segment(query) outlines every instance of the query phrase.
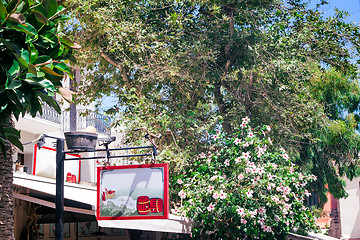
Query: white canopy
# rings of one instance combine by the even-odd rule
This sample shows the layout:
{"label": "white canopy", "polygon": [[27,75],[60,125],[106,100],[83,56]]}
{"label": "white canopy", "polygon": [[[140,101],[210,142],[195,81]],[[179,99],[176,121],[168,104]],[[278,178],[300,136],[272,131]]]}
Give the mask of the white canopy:
{"label": "white canopy", "polygon": [[[191,232],[191,227],[192,223],[189,219],[174,215],[170,215],[168,219],[125,220],[98,220],[98,225],[102,227],[113,228],[132,229],[136,229],[148,231],[182,233],[187,234]],[[66,207],[64,211],[72,211],[87,214],[95,214],[96,202],[97,201],[96,197],[97,191],[95,186],[88,186],[80,184],[69,183],[65,183],[64,188],[64,198],[92,205],[94,210],[90,210]],[[55,195],[56,191],[56,181],[53,179],[22,173],[14,173],[14,177],[13,184],[22,187],[34,190],[48,194]],[[54,203],[27,196],[20,194],[14,193],[14,197],[46,206],[54,208],[55,207]]]}

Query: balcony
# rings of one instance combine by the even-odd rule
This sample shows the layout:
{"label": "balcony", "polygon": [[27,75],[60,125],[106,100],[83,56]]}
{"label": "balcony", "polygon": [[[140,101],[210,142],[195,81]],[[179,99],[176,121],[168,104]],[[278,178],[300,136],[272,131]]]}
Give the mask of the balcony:
{"label": "balcony", "polygon": [[[97,133],[108,135],[110,135],[110,123],[109,125],[110,119],[105,116],[101,114],[97,114],[91,111],[87,110],[77,110],[76,113],[76,129],[81,130],[86,128],[90,126],[94,126],[97,131]],[[62,114],[62,128],[63,132],[67,132],[70,131],[70,112],[66,111],[65,110]]]}
{"label": "balcony", "polygon": [[[17,128],[21,129],[34,134],[39,134],[49,132],[61,131],[65,132],[70,131],[70,111],[63,111],[60,115],[51,107],[46,104],[42,105],[42,116],[38,112],[35,118],[32,118],[30,115],[26,114],[25,117],[20,119],[17,124]],[[110,128],[109,119],[103,115],[95,113],[89,110],[76,110],[76,130],[82,130],[89,126],[93,126],[97,131],[97,133],[101,134],[110,135]]]}

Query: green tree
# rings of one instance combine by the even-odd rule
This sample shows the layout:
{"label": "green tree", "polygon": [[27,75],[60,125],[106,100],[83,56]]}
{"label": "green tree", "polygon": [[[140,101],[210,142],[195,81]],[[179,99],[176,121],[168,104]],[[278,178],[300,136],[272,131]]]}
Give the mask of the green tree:
{"label": "green tree", "polygon": [[[113,108],[107,109],[109,114],[121,113],[114,125],[125,123],[129,129],[136,126],[146,126],[152,131],[162,133],[160,144],[162,148],[161,156],[163,160],[177,159],[192,161],[185,156],[207,151],[209,145],[203,138],[207,131],[217,129],[230,133],[241,126],[241,119],[245,114],[260,125],[269,123],[278,137],[278,142],[288,150],[290,155],[297,157],[297,163],[303,170],[315,173],[320,178],[313,187],[323,192],[325,183],[329,183],[331,192],[337,197],[346,196],[340,176],[347,172],[350,178],[354,176],[359,146],[359,138],[356,133],[358,116],[355,110],[359,103],[359,93],[356,81],[358,65],[351,59],[359,55],[359,26],[345,22],[346,13],[338,11],[333,17],[325,18],[318,7],[327,3],[322,0],[316,9],[310,9],[300,0],[278,1],[273,0],[253,1],[242,0],[202,1],[126,1],[116,0],[108,1],[72,0],[74,18],[78,20],[74,22],[74,36],[83,41],[84,48],[77,56],[84,68],[91,70],[81,88],[84,95],[82,101],[91,101],[99,99],[105,95],[115,97],[118,101]],[[334,89],[324,81],[330,74],[337,75],[338,90],[331,99],[327,91]],[[348,118],[342,116],[344,112],[352,113]],[[346,145],[351,140],[352,145]]]}
{"label": "green tree", "polygon": [[55,91],[69,99],[69,91],[61,87],[61,81],[66,74],[71,75],[71,71],[67,64],[72,56],[72,48],[79,47],[63,34],[64,21],[69,18],[63,15],[65,7],[57,4],[56,0],[31,0],[6,1],[2,0],[0,4],[0,177],[0,199],[0,239],[14,239],[12,196],[12,159],[11,152],[12,144],[22,150],[22,145],[19,140],[21,132],[13,128],[12,116],[17,119],[27,113],[34,117],[38,113],[42,114],[42,104],[46,103],[60,112],[60,108],[53,98]]}

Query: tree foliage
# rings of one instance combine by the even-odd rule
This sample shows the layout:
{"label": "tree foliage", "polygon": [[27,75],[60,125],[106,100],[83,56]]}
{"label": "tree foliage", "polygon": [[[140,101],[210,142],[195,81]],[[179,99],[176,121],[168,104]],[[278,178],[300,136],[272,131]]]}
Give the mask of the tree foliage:
{"label": "tree foliage", "polygon": [[314,219],[309,209],[304,206],[306,199],[310,194],[305,188],[308,182],[316,180],[315,176],[297,171],[297,166],[291,162],[289,156],[284,149],[271,140],[271,126],[253,129],[253,124],[249,124],[250,119],[246,117],[242,121],[243,127],[239,132],[231,136],[221,133],[213,134],[209,140],[213,144],[210,152],[200,154],[196,157],[195,166],[190,167],[182,172],[173,176],[173,186],[178,192],[171,197],[178,202],[171,210],[194,219],[193,235],[195,239],[285,239],[288,232],[306,233],[307,231],[316,229]]}
{"label": "tree foliage", "polygon": [[114,0],[108,1],[73,0],[71,4],[75,20],[71,27],[75,37],[82,40],[84,47],[78,57],[83,66],[89,69],[86,81],[79,87],[84,94],[81,101],[92,101],[107,96],[113,96],[118,100],[114,107],[107,109],[107,113],[117,116],[114,125],[126,124],[129,129],[135,126],[146,126],[152,131],[162,133],[161,143],[163,160],[188,158],[185,156],[205,151],[209,146],[204,137],[206,130],[220,130],[231,133],[240,127],[242,116],[247,115],[259,124],[270,124],[280,144],[286,148],[303,171],[311,171],[319,177],[318,186],[311,186],[323,192],[325,183],[329,183],[329,190],[337,197],[346,196],[340,176],[346,175],[351,179],[354,175],[358,157],[359,139],[356,133],[358,119],[357,108],[360,96],[356,80],[358,67],[354,57],[358,56],[359,46],[359,26],[345,22],[346,13],[339,11],[332,17],[325,18],[319,8],[327,1],[321,1],[316,9],[309,9],[306,3],[298,0],[280,1],[273,0],[251,1],[244,0],[196,1],[128,1]]}
{"label": "tree foliage", "polygon": [[7,125],[11,116],[15,116],[17,120],[21,114],[30,113],[33,118],[38,113],[42,114],[42,104],[46,103],[60,112],[60,108],[53,98],[55,92],[68,97],[69,92],[61,87],[61,81],[66,74],[71,75],[71,70],[68,64],[72,56],[72,49],[79,47],[63,33],[64,22],[70,18],[62,14],[65,8],[53,0],[37,1],[20,0],[18,1],[0,1],[0,97],[0,151],[5,154],[5,148],[4,141],[9,141],[20,149],[22,149],[22,145],[19,140],[21,132]]}

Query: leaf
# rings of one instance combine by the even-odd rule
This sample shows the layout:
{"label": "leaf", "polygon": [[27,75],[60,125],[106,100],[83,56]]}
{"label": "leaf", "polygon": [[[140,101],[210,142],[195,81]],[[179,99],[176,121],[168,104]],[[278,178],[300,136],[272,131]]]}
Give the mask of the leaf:
{"label": "leaf", "polygon": [[59,38],[61,43],[62,43],[72,48],[76,49],[80,49],[82,47],[79,44],[75,43],[69,38],[65,36],[63,36]]}
{"label": "leaf", "polygon": [[45,73],[45,77],[50,80],[63,80],[61,79],[65,76],[63,75],[61,75],[57,73],[51,69],[47,67],[43,66],[45,67],[41,67],[40,70]]}
{"label": "leaf", "polygon": [[71,71],[69,67],[70,66],[68,66],[64,63],[60,62],[62,63],[58,63],[54,62],[53,64],[55,68],[63,72],[70,73]]}
{"label": "leaf", "polygon": [[39,56],[34,63],[35,66],[41,65],[45,65],[45,63],[48,64],[52,64],[52,58],[50,56],[42,55],[43,56]]}
{"label": "leaf", "polygon": [[58,88],[58,92],[67,102],[71,103],[73,99],[72,100],[72,95],[74,94],[76,94],[68,89],[61,87]]}
{"label": "leaf", "polygon": [[29,64],[28,71],[33,74],[37,77],[37,71],[36,67],[32,64]]}
{"label": "leaf", "polygon": [[11,20],[20,24],[25,24],[26,20],[25,22],[25,18],[23,14],[16,12],[14,13],[12,13],[9,18]]}
{"label": "leaf", "polygon": [[2,112],[7,108],[8,104],[6,102],[6,104],[0,107],[0,114]]}
{"label": "leaf", "polygon": [[47,19],[41,12],[36,10],[32,10],[31,12],[35,15],[37,19],[40,23],[45,24],[47,23]]}
{"label": "leaf", "polygon": [[34,78],[28,78],[24,80],[30,84],[39,86],[50,91],[54,92],[55,90],[54,84],[49,80],[42,78],[32,77]]}
{"label": "leaf", "polygon": [[22,84],[23,83],[19,80],[14,80],[9,74],[6,82],[5,87],[6,90],[19,88]]}
{"label": "leaf", "polygon": [[49,18],[53,16],[53,15],[57,13],[58,8],[58,4],[57,4],[56,0],[45,0],[43,3],[44,8],[46,13],[46,17]]}
{"label": "leaf", "polygon": [[21,111],[25,110],[24,109],[24,108],[17,95],[14,91],[16,90],[9,90],[11,91],[6,91],[6,94],[7,96],[10,100],[15,106],[17,108]]}
{"label": "leaf", "polygon": [[32,43],[29,43],[30,57],[30,63],[34,63],[37,59],[38,55],[38,51]]}
{"label": "leaf", "polygon": [[20,150],[23,151],[23,146],[21,142],[20,143],[19,138],[15,137],[12,135],[11,135],[6,138],[15,146]]}
{"label": "leaf", "polygon": [[20,130],[18,130],[12,127],[5,127],[3,128],[4,132],[4,135],[7,136],[13,135],[14,136],[20,138],[21,134],[20,136]]}
{"label": "leaf", "polygon": [[12,29],[26,33],[31,35],[36,36],[38,35],[37,31],[32,25],[28,24],[21,24],[10,21],[8,21],[6,25],[7,28]]}
{"label": "leaf", "polygon": [[46,41],[52,44],[57,44],[58,42],[58,40],[56,36],[53,32],[47,31],[49,32],[45,32],[47,33],[41,35],[42,38]]}
{"label": "leaf", "polygon": [[61,110],[59,105],[58,105],[57,101],[56,101],[51,97],[46,94],[42,93],[44,92],[37,91],[37,96],[40,96],[43,101],[47,103],[47,104],[55,109],[57,113],[61,114]]}
{"label": "leaf", "polygon": [[16,74],[17,76],[20,70],[20,66],[18,61],[14,59],[13,62],[13,63],[11,67],[8,71],[8,72],[13,78],[14,76],[15,78]]}
{"label": "leaf", "polygon": [[6,9],[2,1],[0,1],[0,19],[3,20],[6,18],[7,14],[8,14]]}

